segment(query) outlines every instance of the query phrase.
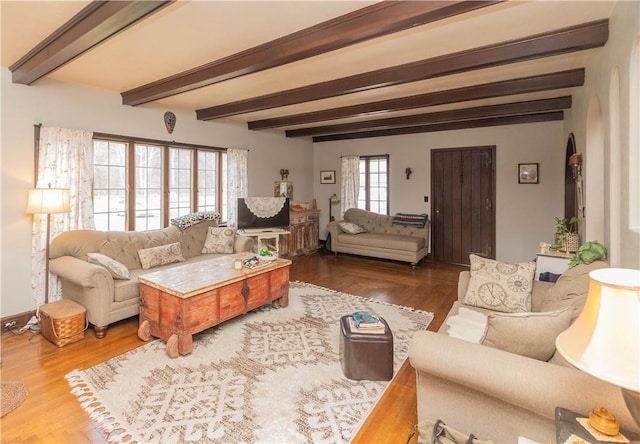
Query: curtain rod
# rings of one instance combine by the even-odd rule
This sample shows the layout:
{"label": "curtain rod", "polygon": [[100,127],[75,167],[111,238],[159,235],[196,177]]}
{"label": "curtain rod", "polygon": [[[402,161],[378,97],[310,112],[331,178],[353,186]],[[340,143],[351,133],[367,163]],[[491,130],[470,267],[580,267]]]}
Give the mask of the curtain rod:
{"label": "curtain rod", "polygon": [[385,154],[367,155],[360,155],[356,154],[346,155],[341,155],[340,158],[346,157],[350,157],[354,156],[359,157],[369,157],[390,156],[388,153],[383,153]]}

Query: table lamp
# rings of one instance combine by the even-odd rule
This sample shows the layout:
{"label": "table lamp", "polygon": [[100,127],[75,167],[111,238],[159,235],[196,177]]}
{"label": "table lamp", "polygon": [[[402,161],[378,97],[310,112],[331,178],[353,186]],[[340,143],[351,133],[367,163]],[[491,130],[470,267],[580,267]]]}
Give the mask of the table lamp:
{"label": "table lamp", "polygon": [[45,267],[45,303],[48,303],[49,283],[49,254],[50,232],[50,215],[54,213],[62,213],[70,211],[70,190],[65,188],[51,188],[50,183],[48,188],[37,188],[28,190],[28,196],[27,213],[32,214],[47,214],[46,252]]}
{"label": "table lamp", "polygon": [[626,404],[636,423],[640,426],[640,270],[616,268],[606,268],[591,271],[588,295],[583,311],[572,325],[557,337],[556,346],[561,355],[575,367],[595,377],[620,387]]}

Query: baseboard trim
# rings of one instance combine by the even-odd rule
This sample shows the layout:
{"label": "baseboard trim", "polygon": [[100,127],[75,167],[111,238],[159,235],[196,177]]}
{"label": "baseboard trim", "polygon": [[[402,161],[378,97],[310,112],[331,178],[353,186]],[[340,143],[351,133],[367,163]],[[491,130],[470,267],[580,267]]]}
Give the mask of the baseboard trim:
{"label": "baseboard trim", "polygon": [[27,324],[30,319],[37,314],[35,310],[31,311],[8,316],[1,318],[0,322],[1,332],[4,333],[11,330],[5,327],[6,324],[12,322],[16,322],[16,325],[10,329],[16,329],[21,327]]}

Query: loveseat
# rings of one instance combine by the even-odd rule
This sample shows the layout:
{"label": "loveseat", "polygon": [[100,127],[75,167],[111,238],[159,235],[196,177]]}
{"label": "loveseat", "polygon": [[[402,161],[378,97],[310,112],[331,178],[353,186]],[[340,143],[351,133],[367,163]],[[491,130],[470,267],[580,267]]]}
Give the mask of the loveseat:
{"label": "loveseat", "polygon": [[[438,332],[421,331],[415,334],[410,344],[409,359],[416,372],[417,408],[418,419],[441,419],[450,426],[499,443],[517,443],[520,436],[542,443],[555,442],[555,408],[559,406],[586,416],[594,408],[605,407],[614,413],[623,428],[636,433],[640,431],[628,412],[618,387],[595,378],[571,366],[555,350],[555,338],[559,332],[567,328],[580,313],[588,290],[588,271],[608,266],[603,262],[595,262],[589,265],[579,265],[565,272],[555,284],[538,281],[532,281],[531,313],[516,315],[502,315],[490,310],[464,304],[470,279],[470,271],[461,271],[458,288],[458,298]],[[451,337],[451,331],[460,321],[463,308],[473,315],[466,318],[470,327],[480,313],[488,316],[481,343],[470,342],[472,338]],[[553,320],[549,323],[539,318],[547,318],[548,313]],[[534,358],[517,353],[542,355]],[[563,317],[560,323],[555,316]]]}
{"label": "loveseat", "polygon": [[[139,314],[139,291],[138,276],[145,273],[197,261],[204,260],[221,253],[202,253],[210,227],[217,227],[216,220],[204,220],[189,226],[179,228],[173,225],[163,229],[138,232],[79,230],[64,232],[54,238],[50,246],[50,271],[58,276],[61,282],[63,298],[73,300],[87,308],[87,320],[94,326],[96,337],[103,338],[109,324]],[[165,246],[162,250],[170,255],[174,253],[165,249],[179,244],[177,259],[162,260],[148,263],[154,267],[144,270],[139,251],[154,252],[149,248]],[[254,243],[253,239],[245,236],[235,236],[235,230],[231,239],[234,253],[252,250]],[[178,261],[156,266],[154,264],[160,262],[168,262],[174,260]],[[145,261],[149,261],[148,256],[143,256]]]}
{"label": "loveseat", "polygon": [[418,216],[425,216],[421,223],[416,221],[421,217],[412,217],[413,215],[399,215],[393,216],[380,214],[361,209],[351,208],[344,213],[343,220],[330,222],[327,226],[329,237],[330,249],[334,254],[345,253],[408,262],[415,268],[416,264],[428,254],[429,246],[429,223],[425,215],[414,215]]}

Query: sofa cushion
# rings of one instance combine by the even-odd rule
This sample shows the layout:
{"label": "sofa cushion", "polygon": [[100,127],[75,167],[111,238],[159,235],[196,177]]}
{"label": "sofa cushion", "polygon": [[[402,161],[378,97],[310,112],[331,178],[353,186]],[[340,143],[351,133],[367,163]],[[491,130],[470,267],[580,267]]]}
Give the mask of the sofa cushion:
{"label": "sofa cushion", "polygon": [[569,269],[562,274],[555,284],[546,290],[540,305],[540,311],[549,311],[563,309],[569,307],[572,309],[572,321],[577,318],[585,304],[589,286],[589,272],[597,269],[608,268],[608,264],[602,261],[598,261],[590,264],[581,264]]}
{"label": "sofa cushion", "polygon": [[236,229],[228,227],[209,227],[204,245],[201,253],[219,253],[226,254],[233,253],[236,234]]}
{"label": "sofa cushion", "polygon": [[425,247],[425,238],[415,236],[386,234],[379,234],[367,232],[356,236],[345,234],[339,234],[339,243],[352,246],[361,246],[375,248],[383,248],[391,250],[397,250],[417,252]]}
{"label": "sofa cushion", "polygon": [[421,228],[424,228],[426,224],[428,216],[426,213],[419,214],[397,213],[392,217],[392,224],[399,225],[409,226],[413,226]]}
{"label": "sofa cushion", "polygon": [[186,259],[182,256],[181,246],[179,242],[140,250],[139,249],[138,253],[142,267],[145,270],[159,265],[163,265],[178,262],[182,262]]}
{"label": "sofa cushion", "polygon": [[118,279],[125,280],[130,278],[130,273],[126,266],[115,260],[107,256],[100,253],[87,253],[88,262],[102,266],[108,270],[114,279]]}
{"label": "sofa cushion", "polygon": [[527,312],[531,310],[531,296],[535,266],[535,262],[527,262],[511,264],[484,258],[471,253],[470,258],[470,281],[463,301],[465,305],[482,307],[501,312]]}
{"label": "sofa cushion", "polygon": [[556,349],[555,340],[558,335],[569,327],[572,315],[571,309],[566,309],[542,313],[492,313],[488,315],[486,333],[482,344],[491,347],[539,360],[546,361],[552,357]]}
{"label": "sofa cushion", "polygon": [[367,231],[364,229],[356,224],[348,222],[341,222],[337,224],[343,232],[354,235],[357,234],[364,233]]}

